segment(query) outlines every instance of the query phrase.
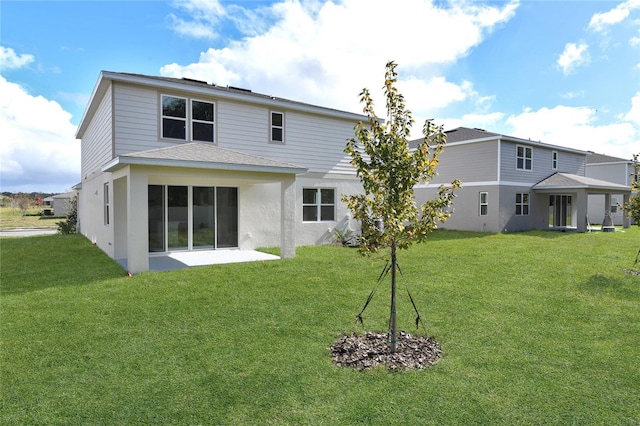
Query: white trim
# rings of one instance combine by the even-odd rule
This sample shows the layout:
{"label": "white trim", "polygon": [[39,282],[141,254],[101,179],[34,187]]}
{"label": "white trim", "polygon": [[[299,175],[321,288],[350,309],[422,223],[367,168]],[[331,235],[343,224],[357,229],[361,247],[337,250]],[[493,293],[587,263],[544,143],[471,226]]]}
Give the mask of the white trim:
{"label": "white trim", "polygon": [[[188,97],[179,96],[168,94],[160,93],[159,108],[159,114],[160,118],[159,123],[159,136],[160,140],[167,141],[190,141],[189,111],[190,103]],[[185,104],[185,117],[164,116],[164,106],[163,99],[164,97],[171,98],[180,99],[184,100]],[[180,121],[184,121],[185,131],[185,138],[174,138],[165,136],[163,131],[164,129],[164,119],[166,118],[172,120]]]}
{"label": "white trim", "polygon": [[[285,132],[285,123],[286,116],[284,111],[269,110],[269,133],[268,135],[269,143],[278,144],[285,144],[286,139]],[[274,128],[281,129],[282,133],[282,140],[273,140],[273,132]],[[282,126],[275,126],[273,123],[273,114],[280,114],[282,118],[281,117]]]}
{"label": "white trim", "polygon": [[[493,186],[503,186],[526,187],[531,187],[535,185],[535,183],[527,182],[503,181],[481,181],[471,182],[463,181],[463,187]],[[447,183],[439,184],[427,183],[429,184],[419,184],[414,187],[418,189],[429,188],[438,188],[443,185],[446,186],[451,185]]]}
{"label": "white trim", "polygon": [[[217,144],[217,129],[216,122],[217,106],[215,101],[189,97],[189,105],[190,107],[188,112],[190,117],[190,124],[189,128],[190,132],[190,141],[196,142],[200,142]],[[196,120],[193,116],[193,103],[194,101],[202,103],[211,104],[213,108],[213,114],[212,121]],[[213,127],[213,141],[203,140],[195,140],[193,133],[193,124],[196,123],[211,124]]]}
{"label": "white trim", "polygon": [[[500,141],[510,142],[522,145],[528,145],[532,147],[538,147],[547,149],[551,149],[585,155],[590,154],[588,151],[565,147],[557,145],[543,143],[543,142],[529,140],[503,135],[495,135],[486,137],[453,142],[447,142],[447,146],[452,146],[486,142],[493,141],[502,142]],[[590,163],[594,165],[598,163]]]}
{"label": "white trim", "polygon": [[303,168],[266,166],[241,164],[223,163],[200,161],[178,160],[136,157],[118,156],[101,167],[101,172],[112,172],[128,165],[138,165],[162,167],[178,167],[204,169],[255,172],[274,173],[301,174],[305,173],[307,169]]}
{"label": "white trim", "polygon": [[[533,170],[533,147],[529,146],[521,145],[516,145],[516,155],[515,170],[519,171],[532,172]],[[526,167],[527,155],[527,150],[531,151],[530,152],[530,157],[528,158],[530,162],[530,167],[528,168]],[[524,151],[523,153],[523,157],[518,156],[518,149],[522,147]],[[521,168],[518,167],[518,162],[519,158],[523,160],[523,167]]]}
{"label": "white trim", "polygon": [[[480,191],[479,193],[479,197],[478,216],[487,216],[488,214],[488,210],[489,204],[488,195],[489,195],[488,191]],[[486,212],[484,215],[482,212],[482,207],[486,205]],[[483,204],[482,200],[484,194],[485,196],[485,201]]]}

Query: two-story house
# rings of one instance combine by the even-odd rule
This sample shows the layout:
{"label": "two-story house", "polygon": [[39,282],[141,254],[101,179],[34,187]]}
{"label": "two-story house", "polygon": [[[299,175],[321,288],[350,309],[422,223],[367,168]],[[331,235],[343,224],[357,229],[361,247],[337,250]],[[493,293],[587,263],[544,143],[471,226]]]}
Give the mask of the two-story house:
{"label": "two-story house", "polygon": [[347,139],[352,137],[355,123],[365,118],[360,115],[254,93],[245,89],[218,86],[195,80],[158,77],[124,73],[101,72],[76,135],[81,141],[81,179],[78,207],[80,232],[133,273],[149,270],[149,256],[176,251],[216,250],[232,248],[249,250],[260,247],[280,246],[282,258],[295,256],[295,246],[320,244],[333,240],[335,226],[349,227],[350,216],[340,194],[361,191],[361,185],[350,165],[350,159],[343,151]]}
{"label": "two-story house", "polygon": [[[587,230],[588,195],[593,194],[623,194],[623,199],[628,200],[631,188],[626,185],[585,176],[588,152],[490,132],[484,130],[460,127],[446,132],[447,145],[439,160],[438,175],[430,183],[416,187],[416,201],[421,203],[435,196],[438,187],[456,178],[462,180],[463,188],[458,191],[454,204],[454,215],[441,227],[451,229],[494,232],[517,231],[535,229],[572,229],[582,232]],[[622,224],[629,226],[628,219]]]}
{"label": "two-story house", "polygon": [[[638,181],[638,177],[633,166],[633,162],[629,159],[615,157],[593,153],[587,156],[586,175],[593,178],[605,180],[627,186],[630,186],[633,180]],[[622,225],[624,220],[624,212],[621,207],[624,202],[624,193],[619,193],[608,194],[593,194],[589,195],[589,208],[588,213],[591,224],[602,224],[606,213],[608,213],[611,218],[614,225]]]}

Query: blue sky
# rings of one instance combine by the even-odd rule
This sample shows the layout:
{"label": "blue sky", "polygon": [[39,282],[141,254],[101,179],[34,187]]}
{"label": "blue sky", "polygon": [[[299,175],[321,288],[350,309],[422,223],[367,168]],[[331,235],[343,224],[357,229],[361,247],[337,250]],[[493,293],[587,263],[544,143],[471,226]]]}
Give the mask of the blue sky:
{"label": "blue sky", "polygon": [[399,87],[416,119],[414,133],[417,138],[425,118],[433,118],[448,129],[460,126],[475,127],[524,138],[626,158],[640,151],[640,0],[616,1],[543,1],[345,0],[229,1],[217,0],[143,1],[36,1],[2,0],[0,8],[0,190],[62,192],[80,181],[80,145],[74,134],[101,70],[196,78],[220,85],[244,87],[262,93],[360,113],[358,94],[364,86],[370,89],[379,106],[384,106],[381,89],[386,61],[393,60],[399,64]]}

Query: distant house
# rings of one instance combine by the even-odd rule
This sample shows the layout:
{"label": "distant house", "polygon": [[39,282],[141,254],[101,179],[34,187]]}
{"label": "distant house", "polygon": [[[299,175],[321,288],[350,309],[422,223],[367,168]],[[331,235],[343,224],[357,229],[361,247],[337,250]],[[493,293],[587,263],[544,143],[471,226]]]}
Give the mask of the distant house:
{"label": "distant house", "polygon": [[[68,215],[71,204],[72,199],[77,195],[77,191],[70,191],[68,192],[54,195],[51,197],[52,201],[50,205],[53,207],[53,214],[57,216],[64,216]],[[45,201],[46,204],[46,198]]]}
{"label": "distant house", "polygon": [[50,196],[43,199],[44,206],[48,207],[52,207],[53,205],[53,198],[54,197]]}
{"label": "distant house", "polygon": [[127,265],[128,271],[135,273],[149,270],[149,256],[178,251],[237,249],[245,250],[279,245],[282,257],[294,257],[296,246],[333,242],[335,228],[349,226],[350,216],[340,194],[361,191],[361,185],[344,150],[346,139],[353,137],[353,126],[365,116],[255,93],[245,89],[212,85],[201,81],[123,73],[101,72],[76,135],[81,141],[81,178],[79,202],[79,231],[112,257]]}
{"label": "distant house", "polygon": [[[630,186],[633,180],[638,181],[638,177],[635,173],[633,163],[630,159],[626,159],[593,153],[587,156],[586,175],[593,178],[601,179],[617,183],[626,186]],[[613,221],[614,225],[622,225],[624,221],[624,213],[621,207],[625,201],[624,193],[609,193],[607,194],[593,194],[589,195],[589,208],[588,213],[590,222],[596,224],[602,224],[603,222],[605,213],[608,212]]]}
{"label": "distant house", "polygon": [[[417,202],[423,202],[435,196],[438,187],[458,177],[463,184],[454,202],[454,214],[441,228],[494,232],[518,231],[536,229],[573,230],[583,232],[587,230],[588,202],[590,195],[604,195],[621,194],[622,200],[628,200],[630,193],[629,185],[586,176],[588,152],[490,132],[484,130],[460,127],[446,132],[448,142],[437,169],[438,175],[428,184],[418,186],[415,191]],[[629,220],[623,220],[623,226],[629,226]]]}

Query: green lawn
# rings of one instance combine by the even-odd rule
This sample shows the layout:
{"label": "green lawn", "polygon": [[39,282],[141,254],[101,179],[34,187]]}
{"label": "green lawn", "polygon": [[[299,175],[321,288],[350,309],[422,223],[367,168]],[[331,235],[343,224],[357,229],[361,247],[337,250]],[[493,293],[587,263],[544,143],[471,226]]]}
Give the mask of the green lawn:
{"label": "green lawn", "polygon": [[24,216],[18,207],[0,206],[0,230],[9,230],[19,228],[46,228],[57,229],[57,222],[66,219],[62,217],[44,216],[41,214],[45,208],[52,209],[49,207],[32,207],[27,210]]}
{"label": "green lawn", "polygon": [[[640,278],[621,272],[632,265],[640,245],[640,228],[623,232],[582,234],[542,232],[489,235],[438,230],[429,242],[398,254],[403,274],[399,281],[399,327],[413,332],[414,317],[404,286],[409,286],[428,329],[420,331],[439,340],[445,355],[432,369],[395,373],[380,369],[361,372],[334,367],[328,348],[341,333],[362,330],[353,322],[373,286],[384,263],[359,256],[355,250],[339,247],[299,247],[295,260],[214,266],[126,277],[125,271],[80,235],[0,239],[0,425],[46,424],[175,424],[339,424],[559,424],[640,425]],[[379,289],[364,316],[366,329],[383,330],[388,319],[389,294],[387,281]]]}

